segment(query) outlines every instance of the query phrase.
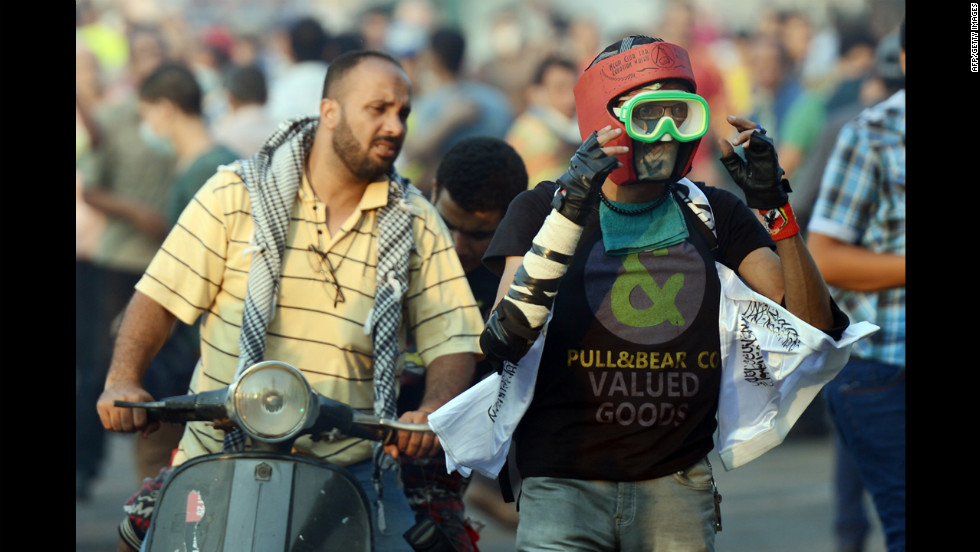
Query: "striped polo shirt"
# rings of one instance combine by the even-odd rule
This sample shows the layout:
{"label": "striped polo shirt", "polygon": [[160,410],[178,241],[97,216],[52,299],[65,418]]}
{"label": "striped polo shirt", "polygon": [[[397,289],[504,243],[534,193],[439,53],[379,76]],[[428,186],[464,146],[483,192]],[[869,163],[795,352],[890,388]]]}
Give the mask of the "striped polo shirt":
{"label": "striped polo shirt", "polygon": [[[317,392],[366,412],[373,412],[373,346],[371,336],[365,334],[364,322],[375,300],[379,208],[387,204],[388,180],[368,184],[358,207],[335,236],[329,235],[325,221],[325,204],[317,200],[305,176],[292,211],[274,316],[268,328],[265,358],[286,361],[301,370]],[[248,251],[253,230],[248,193],[238,174],[222,169],[198,191],[136,287],[189,325],[201,316],[201,356],[191,381],[192,393],[230,385],[236,372],[243,307],[251,258]],[[405,293],[401,342],[404,350],[405,328],[413,331],[421,359],[427,364],[439,356],[456,353],[480,353],[478,338],[484,325],[444,223],[430,203],[419,194],[408,195],[414,208],[412,226],[415,248],[410,257],[409,289]],[[330,462],[346,465],[369,458],[371,443],[355,439],[314,443],[306,436],[296,446]],[[175,465],[195,456],[220,451],[224,434],[204,423],[190,423],[180,444]]]}

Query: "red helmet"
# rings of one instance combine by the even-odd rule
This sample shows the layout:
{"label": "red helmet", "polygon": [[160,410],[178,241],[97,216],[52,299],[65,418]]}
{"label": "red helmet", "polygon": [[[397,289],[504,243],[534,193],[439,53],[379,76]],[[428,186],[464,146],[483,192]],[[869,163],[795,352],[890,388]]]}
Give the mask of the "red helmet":
{"label": "red helmet", "polygon": [[[613,171],[608,178],[620,186],[637,180],[633,159],[633,142],[625,131],[624,125],[612,112],[611,105],[614,100],[625,93],[657,81],[669,79],[679,79],[688,82],[692,92],[696,92],[696,84],[688,53],[681,47],[658,39],[640,36],[630,36],[609,47],[586,69],[574,87],[574,92],[578,124],[583,140],[592,133],[608,125],[621,128],[624,132],[605,146],[629,146],[631,151],[618,157],[623,166]],[[682,144],[672,178],[679,179],[690,171],[694,156],[701,139]],[[602,56],[611,52],[606,58]]]}

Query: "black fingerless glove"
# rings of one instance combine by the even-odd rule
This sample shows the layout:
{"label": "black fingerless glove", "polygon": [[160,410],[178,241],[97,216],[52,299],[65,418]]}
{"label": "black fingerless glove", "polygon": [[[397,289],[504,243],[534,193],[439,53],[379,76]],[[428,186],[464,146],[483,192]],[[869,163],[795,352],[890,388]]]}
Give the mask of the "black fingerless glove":
{"label": "black fingerless glove", "polygon": [[598,200],[600,188],[610,173],[618,167],[619,163],[616,157],[607,155],[602,151],[597,140],[597,133],[593,132],[577,150],[571,159],[569,169],[557,179],[558,188],[551,205],[561,214],[574,223],[583,226]]}
{"label": "black fingerless glove", "polygon": [[747,206],[754,209],[767,210],[783,207],[788,201],[788,194],[792,191],[788,181],[782,176],[786,173],[779,165],[775,148],[771,138],[754,131],[750,137],[748,147],[744,148],[745,161],[734,152],[720,160],[728,171],[734,181],[744,192]]}

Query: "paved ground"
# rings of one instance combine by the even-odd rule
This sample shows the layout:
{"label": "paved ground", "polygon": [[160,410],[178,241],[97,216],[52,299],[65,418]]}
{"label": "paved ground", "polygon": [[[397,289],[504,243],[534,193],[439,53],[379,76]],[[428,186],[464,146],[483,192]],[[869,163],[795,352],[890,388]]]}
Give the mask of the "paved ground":
{"label": "paved ground", "polygon": [[[831,532],[831,495],[832,443],[827,437],[791,437],[788,441],[748,465],[730,472],[724,472],[719,458],[713,453],[710,458],[723,499],[722,508],[723,530],[717,537],[718,552],[835,552]],[[136,483],[131,461],[133,435],[112,434],[109,439],[109,458],[103,476],[96,482],[89,503],[76,503],[76,552],[110,552],[115,550],[117,540],[116,527],[122,515],[121,505],[135,488]],[[485,523],[479,544],[481,552],[514,552],[513,533],[503,528],[477,509],[470,508],[470,516]],[[867,552],[881,552],[885,550],[880,530],[875,519]]]}

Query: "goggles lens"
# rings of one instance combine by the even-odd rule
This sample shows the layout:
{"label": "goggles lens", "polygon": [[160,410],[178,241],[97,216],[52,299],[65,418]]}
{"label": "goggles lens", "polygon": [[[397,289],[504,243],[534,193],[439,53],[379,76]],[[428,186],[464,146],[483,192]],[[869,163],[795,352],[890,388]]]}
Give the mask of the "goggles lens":
{"label": "goggles lens", "polygon": [[642,142],[655,142],[667,135],[681,142],[693,141],[701,137],[708,131],[709,110],[706,101],[698,95],[686,92],[670,90],[643,92],[634,96],[622,106],[613,109],[613,113],[623,122],[628,135],[635,140]]}

